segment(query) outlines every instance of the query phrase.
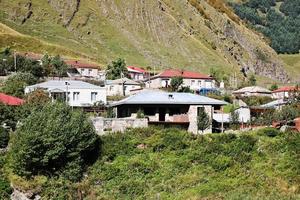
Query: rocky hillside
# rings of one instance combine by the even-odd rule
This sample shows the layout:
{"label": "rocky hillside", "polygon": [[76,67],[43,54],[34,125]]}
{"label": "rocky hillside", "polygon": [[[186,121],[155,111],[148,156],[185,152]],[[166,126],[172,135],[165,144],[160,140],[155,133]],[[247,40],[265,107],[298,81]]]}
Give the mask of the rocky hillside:
{"label": "rocky hillside", "polygon": [[[282,62],[275,52],[265,41],[263,36],[247,28],[241,20],[220,0],[130,0],[126,1],[112,0],[50,0],[46,1],[36,0],[16,0],[8,1],[0,0],[0,22],[32,39],[39,41],[42,45],[36,45],[36,41],[23,43],[21,38],[10,38],[10,33],[0,30],[0,47],[11,46],[18,49],[43,53],[56,53],[60,51],[70,56],[85,57],[105,65],[110,61],[118,57],[124,57],[129,64],[140,66],[187,68],[199,71],[208,72],[212,67],[221,69],[228,73],[242,69],[248,74],[251,73],[283,81],[288,81],[288,74],[284,71]],[[44,48],[50,43],[55,46],[55,52],[50,47]]]}

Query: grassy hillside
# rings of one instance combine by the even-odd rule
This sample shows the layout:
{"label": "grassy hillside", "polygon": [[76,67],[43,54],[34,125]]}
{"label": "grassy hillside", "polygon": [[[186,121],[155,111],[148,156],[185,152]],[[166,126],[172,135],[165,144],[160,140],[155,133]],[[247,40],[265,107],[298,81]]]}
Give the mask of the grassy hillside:
{"label": "grassy hillside", "polygon": [[237,199],[300,199],[299,147],[300,135],[293,133],[283,133],[276,136],[269,137],[267,132],[262,131],[246,133],[241,133],[237,135],[229,134],[211,134],[203,136],[195,136],[183,131],[172,129],[146,128],[148,129],[135,129],[128,131],[124,134],[116,133],[100,137],[102,141],[102,150],[101,157],[88,170],[84,179],[78,183],[71,183],[62,179],[38,177],[28,182],[14,176],[10,177],[14,185],[20,189],[35,191],[42,195],[42,199],[100,199]]}
{"label": "grassy hillside", "polygon": [[285,64],[285,68],[291,77],[293,77],[295,81],[299,83],[300,81],[300,54],[290,54],[292,55],[287,54],[286,54],[279,55],[281,59],[282,59]]}
{"label": "grassy hillside", "polygon": [[[147,2],[134,0],[126,1],[111,1],[69,0],[65,1],[53,0],[46,2],[38,0],[13,0],[13,1],[0,1],[0,22],[25,35],[64,48],[56,51],[61,51],[72,56],[82,55],[100,63],[105,64],[118,57],[124,57],[130,65],[158,67],[187,68],[208,73],[211,67],[222,70],[229,74],[233,71],[237,71],[241,68],[245,68],[247,72],[278,79],[284,81],[288,79],[283,69],[283,64],[275,53],[260,36],[245,27],[234,13],[220,0],[196,1],[192,0],[186,1],[178,0],[174,1],[166,0],[160,1],[152,0]],[[15,45],[15,49],[32,50],[41,53],[54,51],[41,46],[36,46],[34,42],[30,43],[25,41],[23,45]],[[12,36],[12,40],[8,38],[0,43],[1,47],[13,45],[11,40],[16,41]]]}

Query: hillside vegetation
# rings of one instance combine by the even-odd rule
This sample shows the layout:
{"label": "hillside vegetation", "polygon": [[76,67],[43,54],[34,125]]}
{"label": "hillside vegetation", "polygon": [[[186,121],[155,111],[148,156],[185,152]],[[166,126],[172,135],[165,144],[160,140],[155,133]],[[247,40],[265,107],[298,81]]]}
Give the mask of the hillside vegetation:
{"label": "hillside vegetation", "polygon": [[231,4],[236,12],[240,17],[248,22],[258,30],[270,39],[271,47],[279,53],[299,53],[300,47],[300,0],[287,0],[283,1],[273,0],[248,0],[243,2],[233,3]]}
{"label": "hillside vegetation", "polygon": [[[300,135],[295,133],[280,133],[271,129],[267,129],[256,132],[233,134],[213,134],[196,136],[177,129],[146,128],[129,130],[125,133],[112,133],[102,137],[101,154],[97,162],[88,169],[83,180],[78,183],[74,183],[62,178],[37,176],[28,181],[14,175],[9,176],[14,186],[25,191],[37,192],[45,199],[171,199],[291,199],[300,199],[300,173],[299,169],[300,151],[299,147]],[[10,187],[5,187],[8,192]]]}
{"label": "hillside vegetation", "polygon": [[75,57],[83,56],[105,65],[118,57],[125,58],[128,64],[144,67],[148,66],[160,68],[186,68],[208,73],[211,68],[219,69],[229,74],[242,68],[248,73],[252,73],[287,82],[288,77],[283,68],[283,63],[274,51],[268,45],[260,35],[247,28],[244,24],[222,0],[180,0],[120,1],[69,0],[65,1],[57,0],[51,0],[46,2],[39,0],[13,0],[13,1],[0,1],[0,22],[27,37],[17,37],[12,34],[1,35],[0,47],[10,46],[23,51],[33,51],[41,53],[60,53]]}

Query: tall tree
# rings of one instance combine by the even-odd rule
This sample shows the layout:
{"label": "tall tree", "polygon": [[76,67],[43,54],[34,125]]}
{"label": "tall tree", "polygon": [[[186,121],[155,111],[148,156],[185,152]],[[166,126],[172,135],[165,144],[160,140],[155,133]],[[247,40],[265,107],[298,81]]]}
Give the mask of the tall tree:
{"label": "tall tree", "polygon": [[170,84],[172,91],[178,91],[181,86],[182,86],[183,82],[183,78],[179,76],[175,77],[174,76],[171,80]]}
{"label": "tall tree", "polygon": [[210,127],[210,119],[208,115],[205,111],[205,108],[203,107],[199,108],[198,107],[198,111],[197,122],[198,130],[201,130],[203,134],[204,130],[205,130]]}

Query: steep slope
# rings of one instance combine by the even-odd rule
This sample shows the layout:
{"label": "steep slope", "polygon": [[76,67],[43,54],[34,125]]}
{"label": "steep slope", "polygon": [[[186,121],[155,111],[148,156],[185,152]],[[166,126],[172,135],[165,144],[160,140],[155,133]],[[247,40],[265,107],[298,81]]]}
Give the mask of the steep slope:
{"label": "steep slope", "polygon": [[[124,57],[129,64],[141,66],[154,66],[164,68],[168,67],[189,68],[194,70],[208,72],[211,67],[222,69],[228,73],[243,68],[246,73],[253,73],[287,82],[288,77],[283,68],[283,64],[274,51],[266,44],[261,36],[245,27],[238,17],[232,13],[221,0],[130,0],[126,1],[112,0],[69,0],[65,1],[59,0],[50,0],[46,2],[39,0],[14,0],[12,1],[0,1],[0,18],[1,22],[21,33],[43,40],[86,55],[97,62],[104,64],[118,57]],[[46,51],[42,48],[35,50],[42,53]],[[0,43],[3,47],[6,42]]]}

